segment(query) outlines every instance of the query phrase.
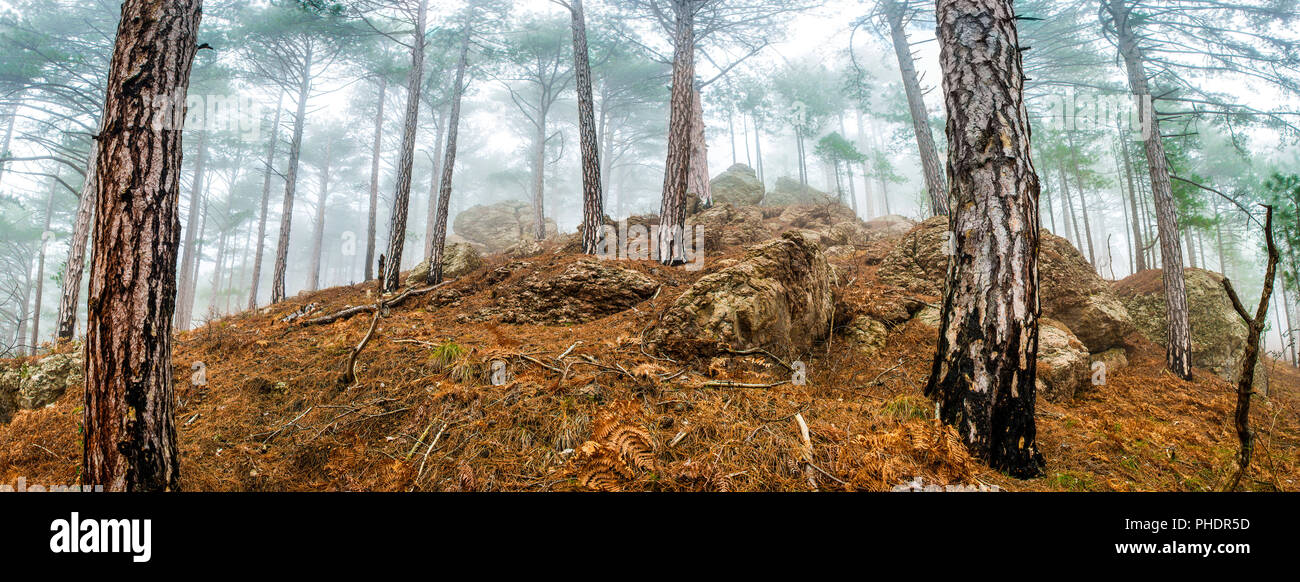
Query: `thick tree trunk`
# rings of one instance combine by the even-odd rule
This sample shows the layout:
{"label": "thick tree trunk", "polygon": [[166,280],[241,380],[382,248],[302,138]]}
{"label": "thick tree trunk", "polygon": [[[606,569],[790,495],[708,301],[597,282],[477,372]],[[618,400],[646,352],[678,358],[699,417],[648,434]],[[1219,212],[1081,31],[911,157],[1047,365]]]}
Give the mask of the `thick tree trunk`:
{"label": "thick tree trunk", "polygon": [[407,228],[408,212],[416,143],[425,57],[425,33],[427,25],[427,10],[428,0],[420,0],[415,30],[412,39],[412,62],[408,77],[407,98],[402,143],[397,171],[396,189],[393,210],[390,223],[389,244],[381,288],[386,292],[392,292],[401,287],[400,274]]}
{"label": "thick tree trunk", "polygon": [[207,153],[207,129],[197,129],[199,142],[192,183],[187,221],[180,265],[176,314],[176,327],[181,330],[187,330],[192,317],[192,305],[191,290],[194,286],[193,275],[195,262],[196,240],[199,228],[199,219],[202,212]]}
{"label": "thick tree trunk", "polygon": [[910,46],[904,27],[906,8],[901,0],[888,0],[884,6],[885,17],[889,24],[891,37],[900,69],[921,161],[931,206],[932,216],[948,214],[948,189],[942,174],[940,161],[931,131],[928,115]]}
{"label": "thick tree trunk", "polygon": [[248,310],[256,309],[263,261],[268,210],[273,176],[275,155],[278,145],[280,122],[284,95],[281,91],[277,105],[276,112],[272,126],[272,134],[266,150],[261,202],[260,207],[259,219],[248,303]]}
{"label": "thick tree trunk", "polygon": [[584,10],[582,0],[571,0],[571,9],[575,66],[575,85],[578,97],[578,112],[583,181],[583,194],[582,253],[594,255],[600,237],[604,218],[604,206],[600,160],[594,115],[594,102]]}
{"label": "thick tree trunk", "polygon": [[273,269],[271,296],[270,300],[272,304],[278,303],[286,298],[286,272],[293,212],[306,116],[307,102],[311,93],[313,60],[314,54],[311,44],[307,46],[301,75],[297,105],[286,173],[286,185],[282,206],[280,227],[277,242],[276,261]]}
{"label": "thick tree trunk", "polygon": [[308,291],[317,291],[320,287],[321,262],[323,246],[323,238],[328,200],[330,181],[330,172],[332,159],[333,141],[326,145],[326,152],[321,174],[321,190],[318,202],[316,206],[316,212],[308,277]]}
{"label": "thick tree trunk", "polygon": [[377,108],[372,149],[370,185],[367,228],[367,238],[364,271],[364,281],[368,282],[375,278],[375,254],[376,250],[378,197],[380,174],[384,115],[387,87],[387,77],[381,75],[378,90]]}
{"label": "thick tree trunk", "polygon": [[691,7],[679,1],[674,1],[675,18],[674,53],[665,175],[661,208],[658,248],[660,261],[670,265],[686,262],[682,242],[676,239],[684,230],[692,153],[691,142],[695,70],[694,59],[695,43],[693,13]]}
{"label": "thick tree trunk", "polygon": [[1124,0],[1108,0],[1107,8],[1113,18],[1120,52],[1125,64],[1132,93],[1139,104],[1142,115],[1145,150],[1150,177],[1160,241],[1164,286],[1168,317],[1168,326],[1166,334],[1166,362],[1170,371],[1183,379],[1191,380],[1191,337],[1182,258],[1178,235],[1178,226],[1167,161],[1148,83],[1143,56],[1130,20],[1132,5]]}
{"label": "thick tree trunk", "polygon": [[165,97],[185,98],[201,12],[201,0],[125,0],[108,82],[99,150],[97,210],[95,214],[86,348],[83,483],[102,486],[109,491],[174,491],[180,488],[172,381],[172,319],[176,289],[176,253],[179,240],[178,195],[182,156],[182,131],[157,127],[154,117],[162,114],[150,105]]}
{"label": "thick tree trunk", "polygon": [[688,184],[688,194],[695,194],[702,206],[712,204],[711,189],[708,162],[708,150],[706,138],[706,126],[704,121],[701,94],[697,88],[692,94],[690,165]]}
{"label": "thick tree trunk", "polygon": [[40,325],[42,313],[42,304],[47,238],[44,234],[50,232],[51,221],[54,197],[57,190],[57,182],[51,185],[51,190],[47,199],[40,247],[38,257],[37,274],[35,284],[35,295],[32,322],[31,347],[30,355],[36,355],[40,343]]}
{"label": "thick tree trunk", "polygon": [[443,265],[448,217],[458,143],[458,132],[468,59],[472,26],[471,14],[463,25],[459,58],[454,84],[451,111],[447,126],[447,141],[439,193],[437,223],[434,232],[435,236],[427,279],[427,284],[438,284],[443,282]]}
{"label": "thick tree trunk", "polygon": [[1038,260],[1039,231],[1038,208],[1039,184],[1030,156],[1030,129],[1023,98],[1023,72],[1012,6],[1008,0],[939,0],[937,14],[948,121],[949,158],[948,165],[954,211],[949,220],[954,252],[950,259],[937,350],[926,394],[939,401],[941,419],[955,426],[974,456],[984,459],[994,468],[1022,478],[1040,475],[1044,464],[1036,446],[1035,405],[1036,359],[1040,308]]}
{"label": "thick tree trunk", "polygon": [[73,227],[64,279],[56,324],[57,341],[73,340],[78,319],[80,287],[85,268],[85,260],[91,227],[92,216],[96,203],[98,142],[92,141],[87,168],[87,172],[84,178]]}

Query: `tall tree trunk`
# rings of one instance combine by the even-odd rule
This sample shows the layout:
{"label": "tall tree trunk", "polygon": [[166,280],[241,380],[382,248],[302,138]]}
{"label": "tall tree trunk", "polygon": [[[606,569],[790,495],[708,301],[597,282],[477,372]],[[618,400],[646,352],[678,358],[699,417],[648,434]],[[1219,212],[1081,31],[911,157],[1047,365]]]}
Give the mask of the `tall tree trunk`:
{"label": "tall tree trunk", "polygon": [[407,228],[408,212],[420,106],[425,56],[425,38],[428,0],[420,0],[415,30],[412,39],[412,62],[408,77],[407,98],[402,144],[397,172],[396,190],[390,225],[389,245],[383,277],[382,289],[387,292],[396,291],[400,286],[400,274]]}
{"label": "tall tree trunk", "polygon": [[1080,204],[1080,211],[1083,219],[1085,240],[1086,240],[1089,259],[1094,271],[1098,270],[1097,265],[1095,249],[1087,206],[1085,190],[1077,157],[1077,150],[1075,146],[1072,131],[1067,136],[1070,152],[1071,173],[1075,176],[1076,190]]}
{"label": "tall tree trunk", "polygon": [[1069,187],[1068,181],[1066,176],[1064,162],[1058,166],[1058,176],[1061,184],[1066,220],[1069,224],[1069,228],[1073,231],[1073,242],[1075,247],[1081,250],[1083,242],[1082,235],[1079,229],[1078,221],[1073,208],[1073,202]]}
{"label": "tall tree trunk", "polygon": [[18,110],[20,106],[17,102],[7,107],[3,114],[5,127],[2,138],[0,138],[0,184],[2,181],[7,163],[4,160],[10,157],[10,148],[14,131],[16,124]]}
{"label": "tall tree trunk", "polygon": [[860,165],[864,183],[864,191],[866,218],[870,219],[879,215],[878,210],[878,206],[873,200],[870,178],[871,174],[868,163],[871,156],[870,148],[866,146],[866,134],[864,130],[864,123],[861,109],[855,112],[857,129],[857,142],[862,148],[864,157]]}
{"label": "tall tree trunk", "polygon": [[83,482],[113,491],[172,491],[180,489],[172,381],[172,319],[176,289],[176,253],[179,240],[178,200],[182,131],[155,128],[153,116],[162,114],[149,105],[165,97],[186,95],[201,13],[201,0],[125,0],[108,81],[97,168],[98,189],[91,268],[85,378]]}
{"label": "tall tree trunk", "polygon": [[80,288],[85,268],[85,258],[91,229],[92,215],[96,205],[98,142],[92,141],[89,154],[89,159],[73,224],[72,237],[69,244],[68,256],[56,323],[56,332],[58,341],[73,340],[78,317]]}
{"label": "tall tree trunk", "polygon": [[[572,18],[573,41],[575,61],[575,86],[578,97],[578,111],[583,181],[583,230],[582,250],[583,254],[595,254],[604,220],[604,206],[600,167],[600,160],[594,115],[594,102],[584,10],[582,0],[570,0],[570,10]],[[733,157],[734,153],[734,136],[733,132]]]}
{"label": "tall tree trunk", "polygon": [[762,132],[761,125],[755,118],[754,146],[755,144],[755,157],[757,165],[757,171],[760,182],[765,182],[765,172],[761,146]]}
{"label": "tall tree trunk", "polygon": [[[1050,228],[1052,233],[1058,233],[1055,222],[1054,211],[1051,199],[1051,195],[1047,192],[1043,192],[1041,195],[1042,199],[1046,201],[1047,205],[1047,212],[1051,226]],[[1041,217],[1040,219],[1040,225],[1041,223]]]}
{"label": "tall tree trunk", "polygon": [[206,188],[199,202],[201,214],[200,224],[198,228],[198,239],[195,246],[195,259],[188,280],[192,282],[187,289],[181,289],[178,298],[178,310],[185,308],[185,315],[183,319],[178,316],[177,326],[182,330],[188,329],[193,319],[193,308],[196,300],[197,282],[200,272],[206,237],[206,229],[208,216],[207,199],[207,193]]}
{"label": "tall tree trunk", "polygon": [[543,103],[539,109],[535,129],[534,142],[533,181],[532,187],[534,215],[534,236],[537,241],[542,241],[546,237],[544,201],[547,133],[548,117],[548,107]]}
{"label": "tall tree trunk", "polygon": [[900,0],[887,0],[883,11],[889,24],[891,37],[901,73],[920,156],[933,216],[948,214],[948,189],[941,171],[940,161],[931,131],[928,115],[909,43],[904,28],[906,5]]}
{"label": "tall tree trunk", "polygon": [[1160,125],[1153,105],[1142,53],[1130,19],[1133,5],[1125,0],[1108,0],[1107,9],[1113,18],[1120,52],[1125,63],[1131,91],[1139,104],[1144,124],[1144,143],[1159,232],[1163,270],[1163,281],[1167,308],[1166,361],[1169,370],[1183,379],[1191,380],[1191,341],[1187,299],[1181,252],[1178,236],[1178,225],[1166,156],[1161,138]]}
{"label": "tall tree trunk", "polygon": [[281,115],[284,95],[282,90],[279,97],[272,127],[272,134],[266,150],[260,211],[248,304],[249,311],[256,309],[263,260],[268,210],[274,167],[275,156],[278,145]]}
{"label": "tall tree trunk", "polygon": [[424,258],[427,260],[432,257],[437,219],[438,194],[446,125],[447,121],[444,112],[439,112],[436,121],[436,132],[434,152],[431,158],[431,164],[430,187],[426,211],[426,224]]}
{"label": "tall tree trunk", "polygon": [[377,109],[372,149],[366,249],[364,269],[364,281],[368,282],[375,278],[377,224],[378,198],[380,175],[384,116],[388,78],[381,74],[379,79]]}
{"label": "tall tree trunk", "polygon": [[678,264],[686,262],[682,242],[676,238],[685,227],[687,197],[691,160],[691,137],[695,67],[694,61],[695,37],[692,6],[681,0],[674,0],[675,21],[673,69],[671,91],[669,128],[658,245],[660,260],[665,264]]}
{"label": "tall tree trunk", "polygon": [[426,283],[439,285],[443,280],[443,261],[450,202],[458,143],[458,134],[471,36],[473,12],[467,15],[461,33],[461,44],[453,90],[453,96],[450,116],[447,127],[447,142],[441,177],[438,204],[437,226],[434,231],[435,237]]}
{"label": "tall tree trunk", "polygon": [[42,311],[42,302],[47,240],[46,234],[50,231],[53,203],[57,190],[58,182],[53,182],[51,187],[46,206],[40,246],[38,257],[37,274],[35,284],[35,296],[32,323],[31,346],[30,355],[36,355],[40,340],[40,326]]}
{"label": "tall tree trunk", "polygon": [[[856,191],[855,178],[853,173],[852,162],[846,160],[844,163],[847,173],[847,180],[849,188],[849,192],[851,203],[851,207],[856,217],[861,217],[858,207],[858,201],[856,195]],[[843,113],[841,112],[839,116],[839,122],[840,132],[842,136],[847,136]]]}
{"label": "tall tree trunk", "polygon": [[1134,173],[1132,169],[1131,156],[1128,147],[1128,139],[1122,134],[1120,135],[1121,153],[1124,165],[1124,170],[1129,192],[1129,212],[1132,222],[1131,227],[1135,250],[1134,255],[1136,272],[1145,271],[1148,267],[1145,257],[1145,242],[1140,226],[1140,220],[1137,201],[1139,193],[1135,186]]}
{"label": "tall tree trunk", "polygon": [[1038,343],[1039,293],[1038,250],[1039,246],[1038,181],[1030,156],[1030,129],[1023,99],[1023,72],[1012,6],[1008,0],[938,0],[937,17],[948,119],[949,162],[954,213],[948,218],[956,252],[950,257],[937,352],[925,393],[939,402],[941,419],[955,426],[974,456],[984,459],[994,468],[1022,478],[1040,475],[1044,464],[1036,446],[1035,405],[1036,358]]}
{"label": "tall tree trunk", "polygon": [[1198,268],[1198,263],[1196,255],[1196,249],[1192,237],[1192,230],[1190,225],[1182,228],[1182,233],[1184,240],[1184,245],[1186,249],[1187,265],[1192,268]]}
{"label": "tall tree trunk", "polygon": [[321,259],[323,247],[323,239],[329,191],[330,170],[332,158],[333,142],[329,142],[326,147],[326,152],[321,175],[321,191],[317,205],[308,277],[308,291],[317,291],[320,287]]}
{"label": "tall tree trunk", "polygon": [[192,307],[191,290],[194,285],[193,274],[195,262],[196,238],[199,228],[199,219],[202,212],[204,186],[206,174],[207,142],[207,129],[197,129],[198,137],[198,151],[194,169],[188,214],[181,259],[176,314],[176,327],[181,330],[187,330],[192,317]]}
{"label": "tall tree trunk", "polygon": [[286,185],[282,206],[280,227],[277,242],[276,260],[274,266],[270,301],[273,305],[286,299],[286,272],[292,219],[301,154],[306,115],[307,102],[311,94],[313,58],[314,54],[312,45],[308,45],[301,74],[297,106],[286,174]]}
{"label": "tall tree trunk", "polygon": [[690,158],[690,166],[688,182],[688,193],[695,194],[701,205],[711,205],[712,201],[708,162],[708,150],[706,138],[706,126],[704,121],[701,94],[697,88],[693,93],[692,98]]}

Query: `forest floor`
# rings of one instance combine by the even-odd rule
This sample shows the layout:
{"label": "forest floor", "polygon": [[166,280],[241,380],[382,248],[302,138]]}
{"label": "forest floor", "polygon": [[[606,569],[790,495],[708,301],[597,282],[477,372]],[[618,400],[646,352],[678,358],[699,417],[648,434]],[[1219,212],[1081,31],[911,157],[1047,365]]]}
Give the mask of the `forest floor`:
{"label": "forest floor", "polygon": [[[1064,405],[1038,400],[1038,443],[1047,463],[1045,476],[1027,480],[1012,479],[971,460],[952,431],[933,423],[934,407],[921,395],[934,347],[933,331],[912,320],[891,330],[884,346],[867,356],[836,335],[799,359],[807,364],[807,384],[789,384],[785,363],[760,353],[677,362],[647,352],[640,337],[664,309],[708,268],[694,273],[647,262],[619,262],[663,285],[655,297],[628,310],[581,324],[498,324],[495,310],[523,276],[561,271],[582,257],[549,251],[521,261],[491,256],[480,271],[394,309],[380,320],[372,341],[359,357],[358,384],[344,387],[339,381],[344,362],[372,325],[370,313],[319,326],[281,320],[314,303],[313,317],[376,301],[376,283],[306,293],[266,309],[214,320],[177,338],[174,359],[179,404],[176,418],[185,491],[570,491],[574,490],[727,491],[885,490],[921,477],[925,484],[992,486],[1014,491],[1195,491],[1220,489],[1233,468],[1237,445],[1232,419],[1235,389],[1214,375],[1198,369],[1191,383],[1163,371],[1163,350],[1135,333],[1126,349],[1130,364]],[[21,412],[0,429],[0,483],[75,483],[80,463],[81,388],[42,410]],[[1252,403],[1258,446],[1243,489],[1300,490],[1300,371],[1268,360],[1272,388]],[[876,284],[873,264],[884,248],[866,248],[836,260],[842,301],[857,310],[887,308],[893,290]],[[497,386],[490,382],[493,361],[506,362],[509,380]],[[189,383],[193,362],[206,365],[206,386]],[[709,257],[709,264],[738,254]]]}

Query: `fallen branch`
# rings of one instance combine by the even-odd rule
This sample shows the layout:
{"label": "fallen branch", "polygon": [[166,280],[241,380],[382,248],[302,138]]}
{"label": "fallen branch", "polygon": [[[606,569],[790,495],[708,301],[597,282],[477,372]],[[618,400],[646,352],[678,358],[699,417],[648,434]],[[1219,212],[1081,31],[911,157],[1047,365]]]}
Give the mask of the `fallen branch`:
{"label": "fallen branch", "polygon": [[347,308],[329,315],[319,317],[304,321],[299,325],[321,325],[331,323],[363,313],[368,313],[399,306],[410,298],[422,296],[456,281],[450,280],[439,284],[420,289],[411,288],[392,298],[380,301],[374,304]]}
{"label": "fallen branch", "polygon": [[371,340],[376,330],[378,322],[381,318],[382,310],[376,309],[372,322],[367,333],[356,347],[351,352],[345,366],[344,371],[340,380],[343,385],[350,386],[356,383],[356,362],[361,352]]}
{"label": "fallen branch", "polygon": [[701,385],[702,388],[734,388],[757,389],[767,389],[783,385],[789,383],[789,381],[781,381],[767,384],[743,383],[724,381],[710,381]]}
{"label": "fallen branch", "polygon": [[782,359],[768,351],[761,348],[755,348],[743,350],[737,350],[726,348],[724,351],[734,355],[753,355],[757,354],[766,356],[774,361],[789,371],[793,371],[793,367]]}

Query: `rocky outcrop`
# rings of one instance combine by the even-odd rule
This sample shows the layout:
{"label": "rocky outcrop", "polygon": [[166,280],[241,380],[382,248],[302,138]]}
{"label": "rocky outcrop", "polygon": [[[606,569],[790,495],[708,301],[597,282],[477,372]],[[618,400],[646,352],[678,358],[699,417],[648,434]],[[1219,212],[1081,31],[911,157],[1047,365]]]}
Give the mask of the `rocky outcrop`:
{"label": "rocky outcrop", "polygon": [[837,201],[835,197],[807,185],[804,185],[789,177],[780,177],[775,185],[766,195],[763,201],[765,206],[805,205],[818,205],[836,203]]}
{"label": "rocky outcrop", "polygon": [[83,373],[83,360],[79,352],[68,354],[53,354],[32,362],[0,367],[0,422],[8,422],[16,411],[38,409],[54,402],[68,389],[84,382]]}
{"label": "rocky outcrop", "polygon": [[900,238],[905,235],[916,226],[916,222],[903,216],[895,215],[886,215],[869,220],[864,223],[871,240],[894,238]]}
{"label": "rocky outcrop", "polygon": [[[660,284],[643,273],[595,259],[583,259],[567,265],[558,271],[535,271],[492,291],[496,301],[493,306],[479,311],[474,318],[478,320],[494,319],[503,323],[524,324],[568,324],[583,323],[623,311],[654,296]],[[511,272],[528,268],[524,262],[497,269]]]}
{"label": "rocky outcrop", "polygon": [[706,353],[721,343],[737,349],[762,348],[788,355],[804,350],[829,335],[834,307],[832,270],[818,246],[808,241],[798,232],[788,232],[781,237],[752,247],[741,262],[700,279],[668,308],[650,334],[651,341],[671,352],[695,355]]}
{"label": "rocky outcrop", "polygon": [[[1192,362],[1194,366],[1207,369],[1230,382],[1235,382],[1239,372],[1238,360],[1243,352],[1249,328],[1234,309],[1224,287],[1222,275],[1201,269],[1188,268],[1184,270],[1192,344]],[[1162,272],[1154,269],[1137,273],[1114,284],[1115,291],[1124,302],[1138,329],[1146,338],[1162,346],[1166,345],[1167,314]],[[1256,385],[1263,386],[1263,367],[1257,366]]]}
{"label": "rocky outcrop", "polygon": [[[445,279],[455,279],[477,270],[483,265],[482,259],[472,245],[465,243],[448,244],[444,249],[443,266],[443,275]],[[408,273],[406,282],[407,286],[419,286],[424,285],[428,275],[430,263],[429,259],[425,259]]]}
{"label": "rocky outcrop", "polygon": [[687,226],[701,226],[703,231],[706,252],[713,253],[725,248],[750,245],[770,239],[774,234],[764,225],[762,212],[759,208],[752,206],[735,206],[731,204],[719,204],[687,219]]}
{"label": "rocky outcrop", "polygon": [[745,164],[736,164],[710,181],[710,187],[714,204],[729,204],[738,206],[759,204],[765,194],[764,184],[759,180],[754,170]]}
{"label": "rocky outcrop", "polygon": [[[454,233],[469,241],[481,245],[490,253],[500,252],[524,240],[535,240],[535,210],[529,203],[511,200],[488,205],[477,205],[466,210],[457,215],[453,224]],[[557,230],[555,222],[548,218],[545,226],[547,238],[555,237]]]}
{"label": "rocky outcrop", "polygon": [[[1040,275],[1040,298],[1043,316],[1059,321],[1075,334],[1091,353],[1100,352],[1123,345],[1124,337],[1134,330],[1133,322],[1126,307],[1113,292],[1109,284],[1094,272],[1084,257],[1066,239],[1044,232],[1040,239],[1039,267]],[[948,226],[946,217],[935,217],[925,221],[903,236],[881,264],[879,275],[883,282],[901,287],[918,294],[938,297],[942,295],[948,260]]]}

